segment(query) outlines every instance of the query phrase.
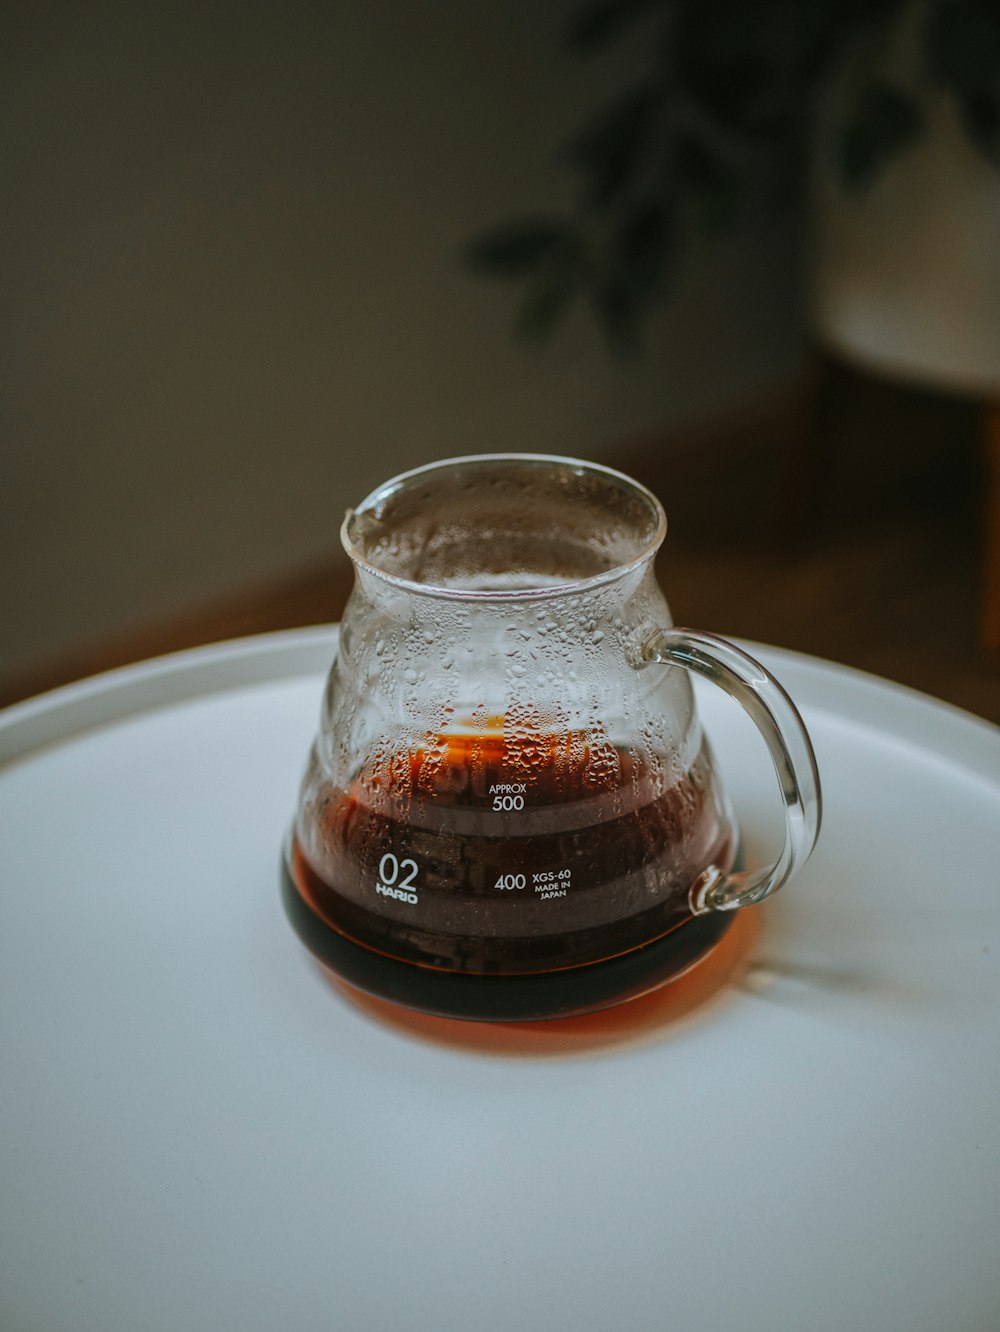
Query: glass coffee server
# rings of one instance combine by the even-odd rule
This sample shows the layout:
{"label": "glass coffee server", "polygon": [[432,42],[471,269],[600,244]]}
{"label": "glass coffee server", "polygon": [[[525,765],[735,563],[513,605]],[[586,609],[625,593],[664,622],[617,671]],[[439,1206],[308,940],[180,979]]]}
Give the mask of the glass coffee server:
{"label": "glass coffee server", "polygon": [[[762,665],[722,638],[675,627],[652,567],[667,526],[662,506],[648,490],[610,468],[557,456],[479,455],[434,463],[386,482],[347,515],[341,534],[356,574],[285,854],[284,899],[291,922],[306,945],[343,980],[380,997],[435,1014],[482,1020],[533,1020],[593,1011],[644,994],[686,971],[718,943],[738,908],[758,903],[785,883],[811,853],[820,827],[821,798],[815,758],[803,721],[785,691]],[[739,832],[695,708],[691,671],[711,679],[739,701],[758,726],[773,761],[785,820],[784,844],[776,863],[750,870],[740,863]]]}

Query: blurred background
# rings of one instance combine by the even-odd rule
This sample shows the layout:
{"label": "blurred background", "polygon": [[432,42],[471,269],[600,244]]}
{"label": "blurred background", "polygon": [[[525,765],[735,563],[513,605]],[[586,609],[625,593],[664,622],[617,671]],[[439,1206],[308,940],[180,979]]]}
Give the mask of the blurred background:
{"label": "blurred background", "polygon": [[[681,211],[640,237],[634,340],[622,349],[622,302],[566,292],[551,333],[522,316],[530,255],[503,249],[522,219],[578,217],[595,207],[561,149],[645,77],[652,42],[636,3],[591,7],[589,31],[570,0],[338,4],[12,2],[3,16],[0,373],[0,703],[139,657],[240,634],[337,619],[351,581],[337,533],[345,509],[394,472],[452,454],[508,450],[565,453],[612,463],[654,487],[671,519],[659,573],[677,621],[807,651],[892,677],[1000,722],[1000,436],[994,404],[1000,401],[1000,202],[986,116],[973,144],[948,105],[912,146],[901,105],[882,105],[853,144],[860,175],[901,144],[908,150],[842,205],[806,160],[792,160],[777,202],[755,195],[720,226]],[[724,26],[741,6],[715,5],[720,25],[692,36],[691,83],[733,90],[745,61],[746,25]],[[731,182],[687,154],[695,195],[726,199]],[[765,25],[750,32],[756,58],[786,60],[782,34]],[[954,161],[972,189],[965,231],[958,226]],[[941,278],[934,278],[913,219],[925,212]],[[917,168],[948,185],[938,213]],[[670,261],[650,264],[650,236]],[[975,85],[992,88],[988,60]]]}

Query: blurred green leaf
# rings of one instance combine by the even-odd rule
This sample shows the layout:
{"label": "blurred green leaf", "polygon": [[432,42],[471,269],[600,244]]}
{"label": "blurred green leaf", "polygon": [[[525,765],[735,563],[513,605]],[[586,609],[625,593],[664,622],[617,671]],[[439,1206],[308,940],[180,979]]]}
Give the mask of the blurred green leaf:
{"label": "blurred green leaf", "polygon": [[673,239],[673,212],[665,199],[651,198],[637,205],[624,219],[615,239],[615,251],[623,282],[628,289],[635,312],[644,311],[661,289],[669,264],[671,243]]}
{"label": "blurred green leaf", "polygon": [[516,326],[517,335],[529,342],[543,342],[550,336],[557,325],[566,315],[577,293],[578,287],[578,275],[565,268],[547,275],[535,283],[528,291],[519,311]]}
{"label": "blurred green leaf", "polygon": [[585,177],[584,198],[590,204],[603,206],[615,199],[628,183],[649,144],[660,103],[660,93],[653,85],[644,84],[631,90],[609,106],[602,108],[562,150],[562,157]]}
{"label": "blurred green leaf", "polygon": [[563,37],[564,46],[574,53],[587,54],[607,45],[624,33],[637,17],[664,0],[593,0],[575,13],[566,26]]}
{"label": "blurred green leaf", "polygon": [[931,77],[951,94],[964,129],[973,146],[996,165],[1000,165],[1000,4],[995,0],[970,0],[966,3],[946,0],[931,11],[925,34],[926,58]]}
{"label": "blurred green leaf", "polygon": [[839,182],[848,190],[860,190],[869,186],[888,161],[917,139],[925,129],[923,112],[915,101],[897,88],[882,82],[873,82],[865,87],[857,104],[845,122],[838,147]]}
{"label": "blurred green leaf", "polygon": [[705,0],[702,4],[687,4],[680,7],[676,38],[676,66],[679,77],[693,102],[719,124],[753,133],[771,83],[768,77],[770,52],[765,40],[759,4],[723,4],[716,0]]}
{"label": "blurred green leaf", "polygon": [[734,224],[745,201],[746,187],[742,176],[703,140],[690,133],[683,132],[675,137],[672,154],[673,181],[680,193],[694,202],[694,218],[708,234],[717,234]]}
{"label": "blurred green leaf", "polygon": [[590,282],[590,297],[608,349],[615,358],[620,360],[633,359],[641,353],[642,345],[639,329],[639,317],[633,293],[620,274],[607,274]]}
{"label": "blurred green leaf", "polygon": [[980,89],[957,99],[959,116],[971,142],[994,165],[1000,167],[1000,89]]}
{"label": "blurred green leaf", "polygon": [[563,222],[542,218],[528,218],[509,222],[487,231],[472,239],[466,247],[466,260],[470,266],[488,276],[509,280],[517,280],[529,275],[567,243],[568,231]]}
{"label": "blurred green leaf", "polygon": [[1000,4],[987,0],[946,0],[931,10],[925,32],[925,48],[928,66],[933,77],[941,84],[957,92],[972,94],[996,84],[1000,78]]}

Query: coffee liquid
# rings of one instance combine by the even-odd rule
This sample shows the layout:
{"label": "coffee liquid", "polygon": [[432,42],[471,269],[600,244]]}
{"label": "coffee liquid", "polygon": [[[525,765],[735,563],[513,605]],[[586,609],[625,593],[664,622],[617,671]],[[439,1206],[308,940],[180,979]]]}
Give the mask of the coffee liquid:
{"label": "coffee liquid", "polygon": [[707,755],[702,749],[686,772],[653,771],[627,750],[575,733],[551,737],[525,732],[514,738],[498,732],[445,736],[413,752],[376,751],[345,790],[328,787],[304,807],[290,849],[285,898],[291,921],[307,945],[339,975],[373,994],[450,1016],[517,1019],[589,1011],[645,992],[691,965],[719,940],[728,921],[717,913],[692,919],[688,903],[689,887],[708,864],[729,868],[734,858],[731,825],[713,798]]}

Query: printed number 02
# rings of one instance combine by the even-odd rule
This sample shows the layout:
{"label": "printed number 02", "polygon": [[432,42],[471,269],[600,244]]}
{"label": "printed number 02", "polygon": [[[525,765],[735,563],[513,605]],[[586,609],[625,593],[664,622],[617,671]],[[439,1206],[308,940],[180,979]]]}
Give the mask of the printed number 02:
{"label": "printed number 02", "polygon": [[[379,876],[381,883],[388,887],[397,886],[401,889],[410,889],[415,880],[418,872],[418,864],[410,858],[403,859],[401,863],[392,853],[386,853],[381,859],[379,865]],[[397,880],[402,870],[405,876],[397,885]]]}

